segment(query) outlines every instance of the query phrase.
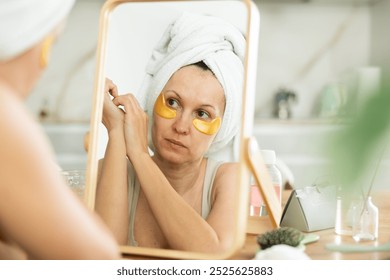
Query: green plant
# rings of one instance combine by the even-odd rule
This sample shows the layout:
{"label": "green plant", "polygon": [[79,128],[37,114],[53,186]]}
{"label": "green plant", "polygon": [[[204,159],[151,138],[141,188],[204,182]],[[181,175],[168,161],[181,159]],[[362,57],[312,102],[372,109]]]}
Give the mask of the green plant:
{"label": "green plant", "polygon": [[387,147],[388,139],[387,135],[390,125],[390,84],[385,83],[379,91],[372,95],[363,105],[360,111],[359,110],[341,132],[336,134],[330,143],[330,155],[333,160],[333,172],[340,184],[350,187],[361,183],[363,177],[367,175],[371,177],[376,176],[370,167],[380,162],[381,158]]}

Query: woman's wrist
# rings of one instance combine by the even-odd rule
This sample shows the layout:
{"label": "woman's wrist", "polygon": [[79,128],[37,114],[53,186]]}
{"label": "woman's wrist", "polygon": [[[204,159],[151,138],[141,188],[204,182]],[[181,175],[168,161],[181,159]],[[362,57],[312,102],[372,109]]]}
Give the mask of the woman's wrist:
{"label": "woman's wrist", "polygon": [[107,129],[108,133],[108,135],[110,138],[113,137],[120,137],[124,139],[124,131],[123,126],[114,126]]}
{"label": "woman's wrist", "polygon": [[150,157],[150,155],[147,147],[143,149],[138,148],[134,147],[129,148],[127,144],[126,147],[126,154],[129,159],[133,162],[135,160],[140,159],[144,157]]}

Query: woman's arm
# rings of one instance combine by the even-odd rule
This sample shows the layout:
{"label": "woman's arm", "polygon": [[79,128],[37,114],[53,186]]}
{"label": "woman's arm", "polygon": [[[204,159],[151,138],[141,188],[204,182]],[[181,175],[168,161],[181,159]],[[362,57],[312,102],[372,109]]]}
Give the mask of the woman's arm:
{"label": "woman's arm", "polygon": [[107,129],[108,133],[108,142],[104,159],[100,160],[99,165],[98,179],[96,197],[96,210],[114,234],[118,242],[123,245],[127,244],[128,234],[128,212],[129,204],[128,199],[127,164],[123,120],[123,111],[116,106],[112,101],[110,95],[114,97],[118,97],[117,89],[110,79],[106,79],[106,84],[103,111],[103,123]]}
{"label": "woman's arm", "polygon": [[19,101],[10,96],[1,96],[2,103],[0,113],[0,130],[2,134],[0,142],[0,231],[5,240],[10,240],[15,243],[27,253],[30,258],[49,259],[105,259],[120,258],[119,250],[114,238],[96,215],[86,208],[66,184],[59,173],[52,154],[48,148],[49,144],[40,129],[31,119],[22,107]]}
{"label": "woman's arm", "polygon": [[172,249],[216,253],[221,253],[229,249],[233,242],[233,228],[235,224],[235,203],[236,191],[235,193],[237,168],[236,164],[225,164],[220,167],[214,182],[214,192],[212,204],[212,208],[206,221],[189,205],[184,200],[171,186],[164,175],[148,154],[138,156],[132,161],[144,193],[147,199],[152,212]]}
{"label": "woman's arm", "polygon": [[124,148],[124,141],[120,135],[116,136],[112,133],[110,134],[104,159],[99,161],[99,168],[96,195],[96,203],[95,207],[96,211],[113,233],[118,243],[122,245],[126,245],[128,240],[129,208],[128,199],[127,164],[127,159],[125,155],[125,151],[121,152],[121,144]]}

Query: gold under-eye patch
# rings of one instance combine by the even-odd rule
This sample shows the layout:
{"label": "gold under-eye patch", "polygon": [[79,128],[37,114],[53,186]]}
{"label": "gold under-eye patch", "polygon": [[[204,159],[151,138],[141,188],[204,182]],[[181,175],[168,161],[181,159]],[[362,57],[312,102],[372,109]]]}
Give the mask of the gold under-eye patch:
{"label": "gold under-eye patch", "polygon": [[47,66],[49,59],[51,51],[51,48],[54,41],[54,36],[50,36],[46,37],[42,44],[42,46],[40,58],[40,64],[42,68],[45,68]]}
{"label": "gold under-eye patch", "polygon": [[[221,124],[221,119],[222,118],[218,117],[217,118],[209,122],[199,119],[195,118],[193,121],[193,124],[196,129],[202,133],[209,135],[211,135],[215,134],[218,130]],[[161,117],[168,119],[172,119],[176,117],[177,112],[173,109],[168,107],[166,104],[165,98],[163,94],[160,94],[157,99],[154,106],[154,112],[160,116]]]}
{"label": "gold under-eye patch", "polygon": [[218,130],[221,124],[221,119],[222,118],[218,117],[210,122],[209,122],[194,118],[196,119],[193,120],[193,124],[196,129],[202,133],[209,135],[211,135],[215,134]]}
{"label": "gold under-eye patch", "polygon": [[154,108],[154,112],[160,116],[167,119],[172,119],[176,117],[176,110],[169,108],[166,104],[165,99],[163,94],[160,94],[155,103]]}

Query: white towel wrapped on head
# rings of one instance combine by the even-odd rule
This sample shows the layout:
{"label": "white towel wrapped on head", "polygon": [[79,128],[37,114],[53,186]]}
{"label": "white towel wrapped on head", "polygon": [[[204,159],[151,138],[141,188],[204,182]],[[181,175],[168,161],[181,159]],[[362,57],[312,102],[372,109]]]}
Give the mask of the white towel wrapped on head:
{"label": "white towel wrapped on head", "polygon": [[74,4],[74,0],[0,0],[0,61],[5,61],[10,60],[26,51],[45,38],[67,15]]}
{"label": "white towel wrapped on head", "polygon": [[139,94],[140,103],[146,108],[150,120],[152,120],[154,103],[171,76],[178,70],[183,67],[197,62],[202,61],[210,68],[224,89],[226,102],[225,110],[220,129],[209,150],[208,154],[216,153],[233,141],[234,137],[238,134],[240,126],[244,68],[243,63],[246,44],[244,37],[236,27],[222,19],[216,17],[185,12],[170,25],[153,51],[151,59],[146,68],[147,75],[141,87]]}

